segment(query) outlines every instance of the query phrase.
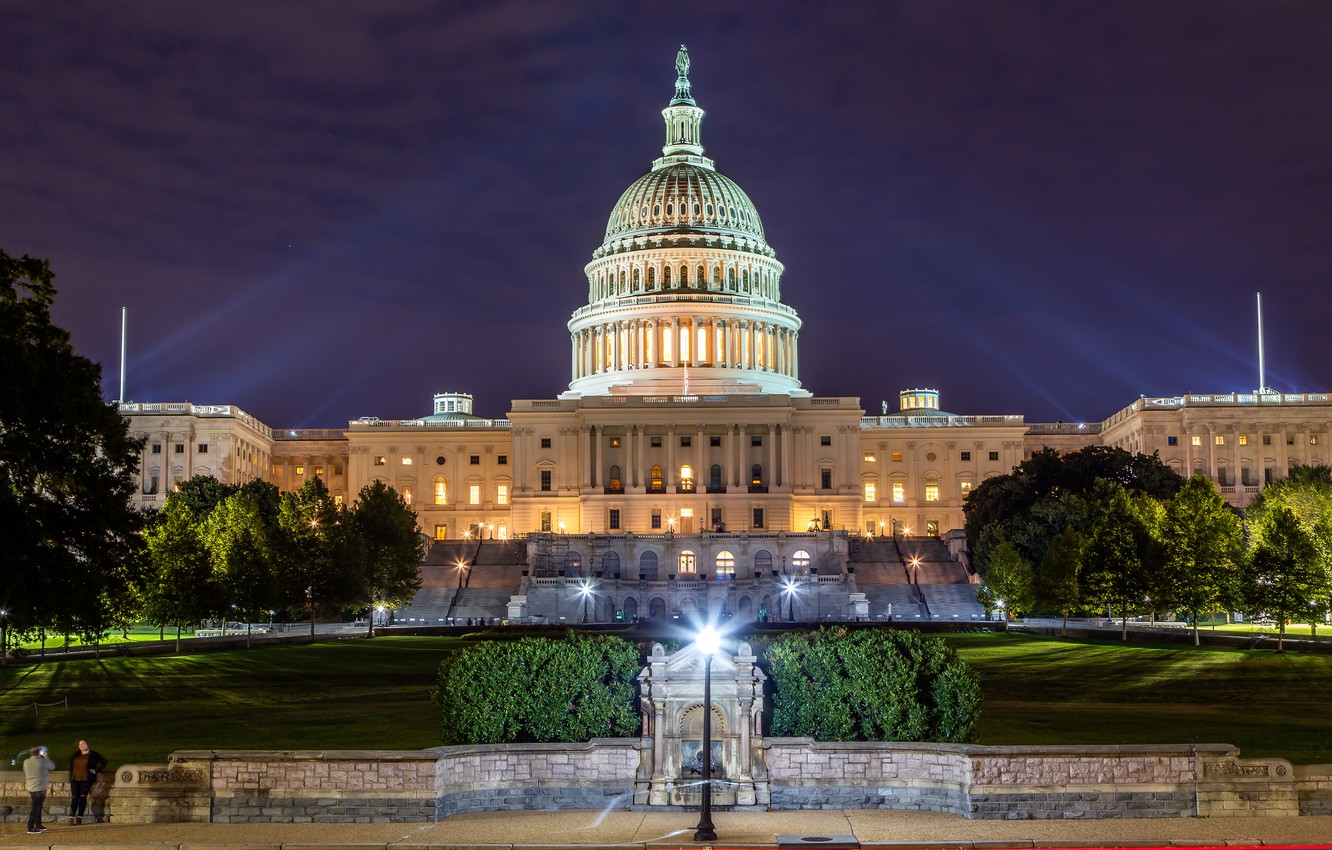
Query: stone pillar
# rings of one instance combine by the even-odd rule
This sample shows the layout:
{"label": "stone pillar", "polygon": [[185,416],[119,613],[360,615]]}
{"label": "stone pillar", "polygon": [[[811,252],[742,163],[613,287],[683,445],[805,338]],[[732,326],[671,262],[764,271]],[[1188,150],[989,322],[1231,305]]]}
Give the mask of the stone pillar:
{"label": "stone pillar", "polygon": [[667,430],[667,461],[664,479],[664,483],[668,493],[674,493],[678,476],[678,471],[675,466],[676,458],[675,450],[676,446],[675,425],[668,425]]}
{"label": "stone pillar", "polygon": [[580,487],[587,486],[591,486],[590,481],[586,481],[586,475],[591,469],[591,434],[592,430],[591,426],[584,426],[580,429],[581,433],[581,444],[583,462],[582,466],[585,472],[579,484]]}
{"label": "stone pillar", "polygon": [[778,429],[778,425],[771,422],[768,426],[768,470],[766,476],[766,484],[771,487],[775,487],[778,482],[777,468],[776,464],[777,460],[776,446]]}

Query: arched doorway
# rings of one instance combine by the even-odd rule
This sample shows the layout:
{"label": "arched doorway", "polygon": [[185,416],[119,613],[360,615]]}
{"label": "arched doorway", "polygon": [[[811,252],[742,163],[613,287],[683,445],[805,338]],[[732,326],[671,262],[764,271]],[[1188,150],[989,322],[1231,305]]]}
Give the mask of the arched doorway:
{"label": "arched doorway", "polygon": [[643,580],[654,581],[658,580],[658,557],[656,553],[651,551],[641,553],[639,560],[639,572],[640,576]]}

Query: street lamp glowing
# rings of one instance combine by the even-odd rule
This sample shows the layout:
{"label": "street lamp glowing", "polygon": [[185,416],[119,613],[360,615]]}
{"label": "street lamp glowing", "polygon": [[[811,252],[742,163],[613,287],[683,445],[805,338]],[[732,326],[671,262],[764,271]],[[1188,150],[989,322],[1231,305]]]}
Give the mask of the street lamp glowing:
{"label": "street lamp glowing", "polygon": [[720,648],[720,635],[714,627],[710,625],[704,625],[695,637],[695,645],[701,653],[707,656],[713,656]]}
{"label": "street lamp glowing", "polygon": [[702,793],[699,819],[694,836],[694,841],[716,841],[717,835],[711,818],[712,790],[711,730],[712,705],[710,684],[712,659],[720,648],[720,635],[711,624],[705,624],[698,632],[695,638],[695,646],[704,657],[704,678],[703,723],[701,749]]}
{"label": "street lamp glowing", "polygon": [[595,580],[588,578],[580,578],[577,583],[577,592],[582,597],[583,611],[582,622],[586,624],[588,611],[588,600],[594,595],[595,589]]}
{"label": "street lamp glowing", "polygon": [[794,599],[799,590],[799,583],[794,577],[783,575],[780,581],[780,592],[788,601],[788,619],[794,620]]}

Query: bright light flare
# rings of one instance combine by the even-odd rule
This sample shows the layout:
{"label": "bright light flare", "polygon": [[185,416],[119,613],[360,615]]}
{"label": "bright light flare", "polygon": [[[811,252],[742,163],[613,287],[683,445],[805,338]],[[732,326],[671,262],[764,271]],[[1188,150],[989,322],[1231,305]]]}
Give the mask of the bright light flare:
{"label": "bright light flare", "polygon": [[719,632],[712,625],[708,624],[703,626],[697,633],[695,637],[695,645],[702,654],[709,656],[716,654],[720,648],[721,636]]}

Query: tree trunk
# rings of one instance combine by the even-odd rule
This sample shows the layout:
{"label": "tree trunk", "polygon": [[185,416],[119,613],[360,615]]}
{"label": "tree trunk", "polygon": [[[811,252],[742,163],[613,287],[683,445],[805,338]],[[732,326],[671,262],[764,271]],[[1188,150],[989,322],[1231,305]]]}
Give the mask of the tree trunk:
{"label": "tree trunk", "polygon": [[1121,610],[1122,617],[1121,618],[1121,640],[1127,642],[1127,605],[1125,604]]}
{"label": "tree trunk", "polygon": [[1197,611],[1192,612],[1193,620],[1193,626],[1194,646],[1200,646],[1200,641],[1198,619],[1198,615]]}
{"label": "tree trunk", "polygon": [[179,654],[181,650],[181,641],[182,623],[178,622],[176,628],[175,649],[175,653]]}
{"label": "tree trunk", "polygon": [[1061,629],[1061,637],[1067,637],[1067,621],[1068,617],[1066,612],[1063,617],[1063,621]]}
{"label": "tree trunk", "polygon": [[246,648],[249,649],[251,648],[251,636],[252,624],[248,622],[249,618],[247,618],[246,631]]}
{"label": "tree trunk", "polygon": [[368,625],[368,629],[367,638],[375,638],[374,621],[375,608],[373,606],[369,608],[367,617]]}
{"label": "tree trunk", "polygon": [[1284,647],[1283,647],[1286,621],[1283,614],[1280,619],[1278,637],[1278,652],[1284,652]]}

